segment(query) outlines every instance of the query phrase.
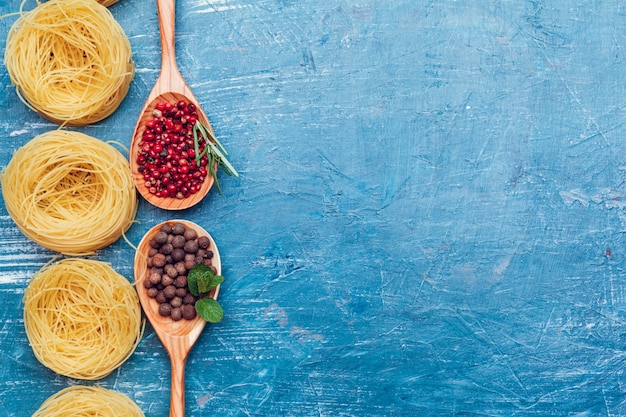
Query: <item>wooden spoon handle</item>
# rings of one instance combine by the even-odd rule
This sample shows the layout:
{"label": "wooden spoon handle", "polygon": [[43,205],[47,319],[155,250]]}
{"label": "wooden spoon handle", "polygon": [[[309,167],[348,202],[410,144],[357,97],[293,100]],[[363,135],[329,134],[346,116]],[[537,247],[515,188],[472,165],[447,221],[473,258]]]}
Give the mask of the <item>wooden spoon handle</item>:
{"label": "wooden spoon handle", "polygon": [[171,384],[170,407],[170,417],[185,417],[185,393],[184,382],[185,360],[178,358],[173,355],[171,359]]}
{"label": "wooden spoon handle", "polygon": [[162,76],[169,77],[169,71],[178,72],[176,61],[175,44],[175,6],[176,0],[156,0],[159,20],[160,37],[162,52],[162,59],[161,72]]}

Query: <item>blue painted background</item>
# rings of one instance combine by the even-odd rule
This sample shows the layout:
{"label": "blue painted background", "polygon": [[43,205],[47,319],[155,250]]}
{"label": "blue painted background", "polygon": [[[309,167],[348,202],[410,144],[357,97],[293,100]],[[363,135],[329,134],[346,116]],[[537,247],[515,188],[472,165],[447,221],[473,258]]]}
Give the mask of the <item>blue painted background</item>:
{"label": "blue painted background", "polygon": [[[142,202],[128,238],[136,244],[153,224],[177,216],[198,222],[217,239],[226,279],[219,297],[227,315],[222,323],[207,327],[191,354],[187,368],[187,416],[389,416],[437,415],[544,416],[626,416],[626,277],[624,272],[626,205],[626,3],[619,0],[441,0],[177,0],[177,52],[180,69],[200,101],[242,177],[220,176],[224,196],[213,191],[200,205],[181,213],[167,213]],[[54,255],[24,238],[0,204],[0,416],[30,416],[46,397],[77,381],[53,374],[35,360],[23,330],[21,298],[29,277]],[[128,146],[139,111],[161,69],[156,8],[152,0],[122,0],[110,8],[131,40],[137,72],[126,100],[114,115],[100,123],[79,130],[105,140],[118,140]],[[116,372],[98,383],[132,397],[148,416],[168,415],[169,361],[150,327],[134,356]],[[55,127],[24,107],[1,66],[0,165],[6,166],[13,151],[36,135]],[[131,280],[133,250],[122,240],[98,254]],[[18,10],[19,0],[0,1],[0,15]],[[2,49],[13,17],[0,20]]]}

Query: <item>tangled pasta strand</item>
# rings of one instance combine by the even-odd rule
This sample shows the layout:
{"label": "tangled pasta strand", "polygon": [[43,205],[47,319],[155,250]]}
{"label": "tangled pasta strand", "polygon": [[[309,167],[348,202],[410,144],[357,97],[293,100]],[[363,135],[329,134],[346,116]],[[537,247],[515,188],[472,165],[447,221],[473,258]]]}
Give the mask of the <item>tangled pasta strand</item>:
{"label": "tangled pasta strand", "polygon": [[27,336],[36,358],[45,366],[58,373],[73,378],[91,380],[100,379],[110,374],[132,355],[142,336],[143,326],[138,298],[133,285],[105,262],[81,258],[67,258],[44,267],[34,275],[24,293],[24,322]]}
{"label": "tangled pasta strand", "polygon": [[39,4],[35,9],[21,14],[8,33],[4,58],[5,66],[21,100],[30,108],[55,123],[77,126],[91,124],[106,118],[115,111],[127,94],[135,70],[130,43],[124,32],[107,7],[94,0],[51,0]]}
{"label": "tangled pasta strand", "polygon": [[20,230],[30,239],[51,250],[67,254],[80,255],[92,253],[116,241],[132,225],[137,210],[138,198],[127,159],[111,145],[95,138],[79,132],[55,130],[37,136],[15,152],[5,170],[2,179],[2,194],[8,211]]}

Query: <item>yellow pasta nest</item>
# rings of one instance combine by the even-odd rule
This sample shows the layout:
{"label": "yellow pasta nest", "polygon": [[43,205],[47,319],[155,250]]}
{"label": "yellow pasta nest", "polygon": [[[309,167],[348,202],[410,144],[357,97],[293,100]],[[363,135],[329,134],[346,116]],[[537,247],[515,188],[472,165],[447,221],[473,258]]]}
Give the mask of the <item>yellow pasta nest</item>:
{"label": "yellow pasta nest", "polygon": [[62,390],[48,398],[31,417],[65,417],[69,416],[96,417],[144,417],[142,410],[131,400],[123,394],[100,387],[72,386]]}
{"label": "yellow pasta nest", "polygon": [[84,255],[109,245],[119,239],[131,225],[137,210],[138,198],[127,159],[111,145],[100,140],[79,132],[55,130],[40,134],[15,152],[2,177],[2,194],[8,212],[19,228],[30,239],[51,250],[67,254]]}
{"label": "yellow pasta nest", "polygon": [[134,67],[130,43],[123,30],[106,7],[94,0],[52,0],[38,4],[35,9],[22,13],[13,25],[7,37],[4,62],[12,82],[16,87],[20,99],[32,109],[53,122],[65,125],[86,125],[102,120],[113,113],[125,97],[134,74]]}
{"label": "yellow pasta nest", "polygon": [[33,276],[24,294],[24,322],[27,336],[36,358],[49,369],[67,377],[89,380],[100,379],[110,374],[131,356],[142,336],[142,325],[141,310],[136,292],[132,284],[105,262],[81,258],[67,258],[45,266]]}

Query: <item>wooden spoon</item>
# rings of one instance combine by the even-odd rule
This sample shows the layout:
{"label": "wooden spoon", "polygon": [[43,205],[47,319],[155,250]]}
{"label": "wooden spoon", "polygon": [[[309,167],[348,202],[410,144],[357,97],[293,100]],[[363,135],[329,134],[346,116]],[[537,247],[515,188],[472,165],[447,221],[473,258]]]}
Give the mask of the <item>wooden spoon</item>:
{"label": "wooden spoon", "polygon": [[[208,236],[211,243],[210,247],[213,252],[212,264],[217,270],[217,274],[221,276],[221,261],[217,247],[213,239],[208,232],[194,223],[183,220],[173,220],[159,224],[151,229],[142,239],[137,249],[134,261],[134,271],[136,287],[141,305],[147,318],[170,356],[171,366],[171,380],[170,417],[184,417],[185,404],[184,385],[184,373],[186,360],[191,349],[204,329],[206,322],[198,316],[192,320],[173,321],[170,317],[161,316],[158,312],[158,302],[154,299],[149,297],[143,282],[150,274],[147,262],[151,239],[157,234],[163,224],[167,223],[171,225],[177,222],[195,230],[199,236]],[[218,286],[208,295],[216,300],[220,287]]]}
{"label": "wooden spoon", "polygon": [[[200,190],[186,198],[181,199],[166,197],[158,197],[150,193],[144,183],[143,175],[139,171],[139,167],[136,161],[145,127],[145,122],[152,119],[157,102],[161,101],[165,102],[176,103],[182,100],[193,104],[197,107],[198,119],[213,135],[213,130],[206,115],[200,106],[196,98],[180,73],[176,62],[175,49],[175,0],[156,0],[159,18],[160,38],[162,50],[162,57],[161,72],[154,85],[140,114],[132,139],[130,153],[130,165],[136,187],[141,195],[150,203],[159,208],[170,210],[180,210],[188,208],[196,204],[204,198],[214,183],[214,179],[211,175],[207,176]],[[217,163],[214,168],[217,170]]]}

